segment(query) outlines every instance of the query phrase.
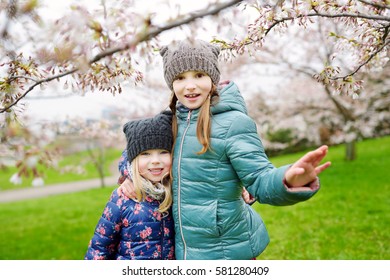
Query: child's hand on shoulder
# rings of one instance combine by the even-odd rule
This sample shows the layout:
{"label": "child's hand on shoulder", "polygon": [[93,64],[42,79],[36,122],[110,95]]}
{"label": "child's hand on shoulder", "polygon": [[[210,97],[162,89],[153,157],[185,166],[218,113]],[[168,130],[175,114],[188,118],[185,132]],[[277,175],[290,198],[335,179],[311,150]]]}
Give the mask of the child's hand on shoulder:
{"label": "child's hand on shoulder", "polygon": [[124,197],[128,199],[135,199],[136,197],[136,195],[134,187],[132,181],[128,179],[124,180],[117,190],[118,195]]}

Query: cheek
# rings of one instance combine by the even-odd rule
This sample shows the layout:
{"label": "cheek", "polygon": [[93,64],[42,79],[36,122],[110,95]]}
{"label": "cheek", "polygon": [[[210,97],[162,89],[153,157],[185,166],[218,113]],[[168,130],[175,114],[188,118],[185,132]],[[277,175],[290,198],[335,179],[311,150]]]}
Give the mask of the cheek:
{"label": "cheek", "polygon": [[208,92],[211,93],[213,88],[213,84],[211,82],[210,85],[208,89]]}
{"label": "cheek", "polygon": [[176,94],[177,91],[180,91],[181,87],[180,83],[179,81],[175,81],[172,85],[173,90]]}
{"label": "cheek", "polygon": [[146,168],[147,164],[147,161],[142,159],[141,158],[138,162],[138,167],[139,171],[140,171]]}
{"label": "cheek", "polygon": [[203,83],[203,87],[205,91],[210,92],[211,92],[213,85],[211,78],[207,77],[203,82],[202,85]]}
{"label": "cheek", "polygon": [[170,168],[172,164],[172,160],[170,156],[169,156],[165,158],[164,159],[164,163],[165,167]]}

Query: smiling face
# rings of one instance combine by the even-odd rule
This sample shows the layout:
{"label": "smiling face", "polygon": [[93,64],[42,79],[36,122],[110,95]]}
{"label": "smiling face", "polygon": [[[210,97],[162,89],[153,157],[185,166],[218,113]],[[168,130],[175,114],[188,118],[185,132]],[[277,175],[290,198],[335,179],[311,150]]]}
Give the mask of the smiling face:
{"label": "smiling face", "polygon": [[196,109],[200,107],[205,101],[208,97],[211,91],[212,87],[212,81],[210,77],[206,73],[198,71],[187,71],[177,76],[173,82],[173,90],[179,102],[189,109]]}
{"label": "smiling face", "polygon": [[169,151],[160,149],[154,149],[148,150],[143,152],[138,155],[138,170],[141,176],[153,182],[160,182],[163,178],[169,174],[171,166],[171,156]]}

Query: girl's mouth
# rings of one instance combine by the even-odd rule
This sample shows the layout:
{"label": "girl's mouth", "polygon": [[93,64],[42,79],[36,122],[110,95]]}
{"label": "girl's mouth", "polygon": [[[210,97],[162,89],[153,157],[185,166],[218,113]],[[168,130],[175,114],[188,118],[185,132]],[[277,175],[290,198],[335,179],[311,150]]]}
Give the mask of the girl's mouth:
{"label": "girl's mouth", "polygon": [[149,172],[153,175],[157,176],[162,174],[163,170],[163,168],[152,168],[154,169],[149,169]]}
{"label": "girl's mouth", "polygon": [[189,99],[193,99],[198,97],[199,96],[201,95],[199,94],[186,94],[185,97]]}

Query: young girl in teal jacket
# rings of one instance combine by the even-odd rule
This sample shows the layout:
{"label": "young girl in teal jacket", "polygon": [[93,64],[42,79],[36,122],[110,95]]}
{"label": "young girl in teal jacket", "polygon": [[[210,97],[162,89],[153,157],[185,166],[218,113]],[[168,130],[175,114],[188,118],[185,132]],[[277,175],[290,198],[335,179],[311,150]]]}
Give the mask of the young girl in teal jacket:
{"label": "young girl in teal jacket", "polygon": [[[169,107],[174,114],[172,124],[174,143],[172,172],[173,180],[173,216],[175,224],[175,253],[177,259],[251,259],[256,257],[265,249],[269,242],[269,237],[262,218],[240,197],[244,186],[258,202],[274,205],[290,205],[309,199],[319,190],[318,174],[330,166],[330,162],[319,165],[329,149],[326,145],[306,154],[294,164],[275,168],[268,159],[258,135],[255,122],[248,116],[245,103],[235,83],[229,82],[219,83],[220,75],[218,64],[219,48],[203,41],[182,41],[162,48],[160,52],[163,58],[164,76],[168,86],[173,91]],[[121,190],[131,196],[131,182],[124,181]]]}

